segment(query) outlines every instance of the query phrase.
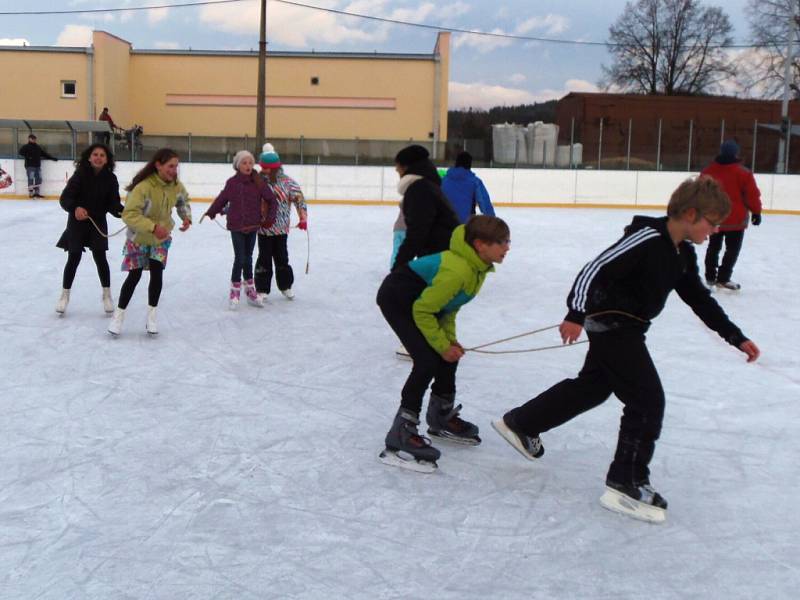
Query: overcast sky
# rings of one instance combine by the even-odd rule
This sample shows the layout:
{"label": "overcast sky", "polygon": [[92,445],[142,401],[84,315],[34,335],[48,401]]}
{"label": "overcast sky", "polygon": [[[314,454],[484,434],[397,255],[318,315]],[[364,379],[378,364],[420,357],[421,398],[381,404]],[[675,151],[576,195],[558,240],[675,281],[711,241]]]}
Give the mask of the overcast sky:
{"label": "overcast sky", "polygon": [[[454,33],[450,79],[450,108],[477,107],[526,103],[559,98],[569,91],[594,91],[601,76],[601,65],[610,61],[604,47],[536,42]],[[256,49],[258,44],[259,0],[247,0],[235,3],[179,8],[164,8],[138,12],[20,16],[0,15],[0,43],[26,43],[30,45],[87,46],[93,29],[102,29],[129,41],[138,49]],[[296,0],[301,4],[433,26],[567,40],[606,41],[609,27],[624,9],[625,0],[330,0]],[[270,50],[364,51],[429,53],[434,49],[436,30],[384,23],[268,0],[268,38]],[[17,0],[0,0],[0,12],[120,8],[118,7],[178,4],[190,0],[45,0],[25,3]],[[723,6],[734,27],[734,40],[743,43],[747,41],[748,32],[744,9],[747,0],[728,0]]]}

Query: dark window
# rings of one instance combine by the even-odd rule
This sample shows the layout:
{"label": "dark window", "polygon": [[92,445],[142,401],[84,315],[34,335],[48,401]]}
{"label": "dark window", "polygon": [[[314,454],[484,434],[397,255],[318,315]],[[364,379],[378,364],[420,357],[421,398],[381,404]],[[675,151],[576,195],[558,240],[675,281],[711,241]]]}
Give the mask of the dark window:
{"label": "dark window", "polygon": [[61,97],[76,97],[76,81],[61,81]]}
{"label": "dark window", "polygon": [[319,77],[315,76],[313,77],[311,77],[311,85],[319,85]]}

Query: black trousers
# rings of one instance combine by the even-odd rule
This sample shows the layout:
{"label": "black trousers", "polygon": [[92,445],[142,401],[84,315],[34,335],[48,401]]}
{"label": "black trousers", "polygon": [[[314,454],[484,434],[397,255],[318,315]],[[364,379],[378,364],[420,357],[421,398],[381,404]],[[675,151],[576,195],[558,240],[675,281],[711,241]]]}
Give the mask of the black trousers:
{"label": "black trousers", "polygon": [[287,243],[288,235],[279,235],[269,236],[260,234],[257,236],[259,253],[256,261],[255,274],[256,292],[270,294],[273,271],[273,261],[275,266],[274,273],[278,289],[282,291],[292,287],[294,280],[293,270],[289,264]]}
{"label": "black trousers", "polygon": [[[64,270],[62,280],[62,287],[65,289],[71,289],[77,269],[83,255],[83,251],[69,251],[68,258]],[[101,284],[102,288],[110,287],[110,268],[106,256],[106,250],[96,249],[91,250]]]}
{"label": "black trousers", "polygon": [[665,400],[662,385],[645,343],[644,330],[631,327],[602,333],[588,333],[589,347],[583,367],[576,378],[563,380],[530,401],[508,413],[511,421],[524,433],[532,436],[551,429],[602,403],[613,393],[623,404],[617,449],[606,479],[621,483],[641,483],[649,480],[649,465],[662,425]]}
{"label": "black trousers", "polygon": [[444,360],[438,352],[431,347],[413,320],[412,305],[426,287],[426,282],[407,268],[403,267],[387,276],[380,287],[377,296],[377,303],[383,315],[408,352],[413,362],[412,369],[401,391],[401,407],[420,415],[424,395],[432,380],[431,391],[438,395],[455,394],[455,379],[458,362],[450,363]]}
{"label": "black trousers", "polygon": [[[737,231],[724,231],[716,233],[710,236],[705,257],[705,274],[706,280],[715,281],[722,283],[730,281],[737,260],[742,246],[744,234],[744,230]],[[719,256],[724,239],[725,251],[723,256],[721,265],[718,267]]]}
{"label": "black trousers", "polygon": [[[163,284],[163,263],[157,260],[149,259],[148,268],[150,275],[148,290],[148,306],[157,307]],[[128,272],[128,275],[122,286],[118,303],[118,307],[122,309],[126,309],[141,278],[143,269],[133,269]]]}

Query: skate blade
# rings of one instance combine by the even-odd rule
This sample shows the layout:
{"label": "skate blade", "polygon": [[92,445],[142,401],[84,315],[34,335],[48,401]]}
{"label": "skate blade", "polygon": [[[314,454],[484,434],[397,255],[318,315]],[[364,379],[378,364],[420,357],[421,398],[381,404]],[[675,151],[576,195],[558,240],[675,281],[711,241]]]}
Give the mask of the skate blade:
{"label": "skate blade", "polygon": [[478,446],[481,442],[480,437],[471,438],[456,436],[448,432],[443,431],[441,432],[435,432],[429,429],[427,433],[430,436],[440,440],[463,446]]}
{"label": "skate blade", "polygon": [[409,354],[404,353],[397,351],[395,353],[396,358],[400,359],[401,360],[410,361],[412,360]]}
{"label": "skate blade", "polygon": [[382,463],[393,466],[420,473],[429,474],[437,471],[438,465],[434,462],[415,459],[413,456],[407,453],[394,451],[386,449],[379,454],[379,459]]}
{"label": "skate blade", "polygon": [[609,487],[606,487],[606,492],[600,497],[600,504],[607,509],[633,518],[639,520],[652,523],[663,523],[666,519],[666,510],[636,500],[620,492]]}
{"label": "skate blade", "polygon": [[496,432],[508,443],[523,456],[530,461],[535,461],[538,457],[531,455],[524,447],[516,434],[508,428],[503,419],[502,418],[496,421],[492,421],[491,425]]}

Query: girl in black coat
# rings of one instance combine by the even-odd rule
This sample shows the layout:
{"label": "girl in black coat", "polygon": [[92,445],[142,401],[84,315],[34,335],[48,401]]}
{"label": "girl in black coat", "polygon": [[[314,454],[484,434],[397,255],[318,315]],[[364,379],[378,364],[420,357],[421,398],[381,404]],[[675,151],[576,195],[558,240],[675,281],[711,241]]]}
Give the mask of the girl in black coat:
{"label": "girl in black coat", "polygon": [[70,290],[85,247],[91,250],[103,291],[103,303],[106,314],[114,312],[110,289],[110,270],[105,254],[108,249],[107,230],[106,212],[119,219],[123,208],[120,201],[118,180],[113,172],[115,165],[113,155],[108,147],[96,142],[84,150],[76,164],[76,169],[59,198],[61,206],[68,214],[67,227],[56,245],[69,253],[63,274],[62,293],[56,307],[56,312],[63,315],[68,305]]}

